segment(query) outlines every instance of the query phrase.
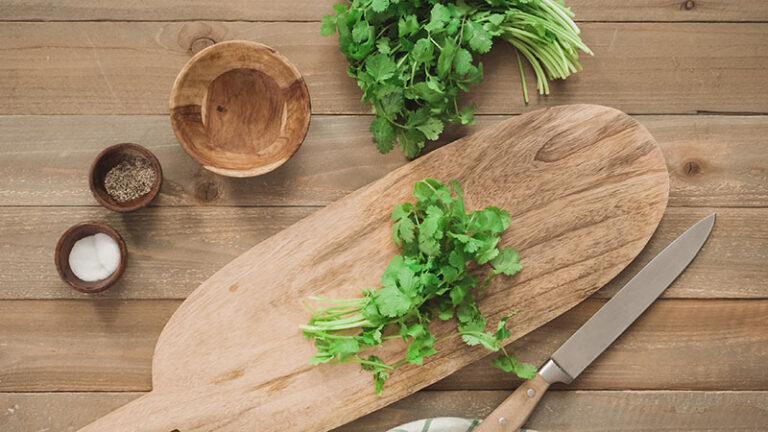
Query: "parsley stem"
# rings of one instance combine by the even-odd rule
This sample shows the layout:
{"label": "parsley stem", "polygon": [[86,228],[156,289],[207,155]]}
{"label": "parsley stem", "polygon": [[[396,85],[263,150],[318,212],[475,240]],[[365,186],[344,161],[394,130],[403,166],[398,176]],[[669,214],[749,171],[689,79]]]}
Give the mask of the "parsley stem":
{"label": "parsley stem", "polygon": [[338,335],[329,333],[325,333],[313,332],[311,337],[316,337],[314,338],[321,337],[327,339],[355,339],[356,337],[357,336],[349,335]]}
{"label": "parsley stem", "polygon": [[354,323],[360,322],[361,320],[365,320],[362,314],[357,314],[350,317],[339,319],[332,321],[321,321],[313,324],[317,326],[334,326],[343,324]]}
{"label": "parsley stem", "polygon": [[340,317],[343,317],[360,311],[360,308],[352,310],[346,311],[342,311],[330,313],[331,312],[325,313],[316,314],[312,319],[313,322],[320,321],[327,321],[336,320]]}
{"label": "parsley stem", "polygon": [[429,40],[436,46],[441,50],[442,50],[442,47],[430,36],[432,35],[428,35]]}
{"label": "parsley stem", "polygon": [[361,298],[349,299],[340,299],[342,300],[334,299],[330,299],[325,297],[317,296],[312,296],[308,298],[314,301],[318,301],[322,302],[340,304],[358,304],[365,300]]}
{"label": "parsley stem", "polygon": [[368,365],[376,367],[380,367],[388,369],[393,369],[398,366],[394,365],[388,365],[382,362],[378,362],[366,360],[358,357],[357,357],[347,360],[343,361],[346,362],[356,363]]}
{"label": "parsley stem", "polygon": [[390,28],[392,24],[390,24],[386,26],[382,28],[382,29],[378,34],[375,39],[378,40],[384,33],[386,31]]}
{"label": "parsley stem", "polygon": [[407,359],[402,359],[392,364],[389,366],[393,369],[397,367],[406,363],[407,363]]}
{"label": "parsley stem", "polygon": [[525,79],[525,75],[522,62],[519,54],[519,50],[515,48],[515,53],[519,69],[521,80],[522,89],[524,97],[525,104],[528,104],[529,100]]}
{"label": "parsley stem", "polygon": [[299,328],[312,332],[313,331],[328,331],[348,329],[352,328],[361,327],[368,327],[372,326],[371,323],[366,320],[362,320],[358,322],[354,322],[346,324],[323,326],[303,325]]}
{"label": "parsley stem", "polygon": [[387,121],[392,124],[399,127],[404,129],[408,129],[409,128],[405,125],[399,123],[391,119],[387,118]]}

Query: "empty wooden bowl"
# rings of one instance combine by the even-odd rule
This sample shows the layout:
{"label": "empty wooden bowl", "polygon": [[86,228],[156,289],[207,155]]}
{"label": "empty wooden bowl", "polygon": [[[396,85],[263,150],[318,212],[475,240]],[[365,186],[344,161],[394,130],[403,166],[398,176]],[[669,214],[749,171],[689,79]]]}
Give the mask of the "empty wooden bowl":
{"label": "empty wooden bowl", "polygon": [[298,70],[281,55],[266,45],[249,41],[228,41],[215,44],[201,51],[188,61],[175,81],[170,100],[170,113],[173,129],[181,145],[188,154],[207,169],[218,174],[233,177],[250,177],[270,172],[284,163],[297,151],[305,137],[310,121],[310,100],[308,90]]}
{"label": "empty wooden bowl", "polygon": [[[106,290],[118,281],[125,270],[127,259],[127,249],[124,241],[117,231],[105,224],[98,222],[83,222],[73,226],[63,233],[56,246],[55,253],[55,265],[62,280],[78,291],[85,293],[97,293]],[[102,232],[116,241],[119,247],[121,256],[117,269],[106,279],[94,281],[84,281],[76,276],[69,265],[69,255],[75,243],[82,238]]]}
{"label": "empty wooden bowl", "polygon": [[[89,177],[89,186],[96,200],[106,208],[118,212],[130,212],[146,206],[153,200],[160,190],[163,178],[161,166],[155,155],[147,149],[137,144],[129,143],[121,143],[106,148],[97,155],[90,168]],[[105,177],[110,170],[121,162],[133,158],[141,158],[149,162],[155,172],[155,180],[149,192],[132,200],[122,202],[115,199],[108,193],[105,187]]]}

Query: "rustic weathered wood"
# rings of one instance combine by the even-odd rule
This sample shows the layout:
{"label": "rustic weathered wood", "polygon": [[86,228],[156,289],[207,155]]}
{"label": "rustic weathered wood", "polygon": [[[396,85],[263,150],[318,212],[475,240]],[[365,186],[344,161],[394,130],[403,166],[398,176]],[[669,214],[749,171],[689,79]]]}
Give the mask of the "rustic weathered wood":
{"label": "rustic weathered wood", "polygon": [[[768,375],[757,365],[768,363],[768,351],[760,353],[765,345],[768,349],[768,333],[762,330],[768,325],[768,301],[764,300],[658,300],[605,352],[570,385],[555,384],[553,388],[614,390],[625,389],[638,389],[763,390],[768,387]],[[507,349],[511,352],[519,352],[523,360],[540,365],[582,324],[598,310],[602,303],[591,300],[536,332],[513,343]],[[432,389],[515,389],[519,380],[493,367],[488,359],[483,359],[434,385]],[[722,380],[730,381],[727,385]]]}
{"label": "rustic weathered wood", "polygon": [[[160,331],[181,302],[172,300],[123,301],[102,299],[78,301],[68,300],[56,301],[44,300],[0,301],[0,391],[151,391],[151,363],[152,351]],[[661,299],[575,382],[567,387],[559,385],[555,389],[614,390],[638,389],[743,390],[768,390],[768,377],[759,366],[768,362],[768,335],[765,331],[768,319],[768,300],[671,300]],[[603,300],[590,299],[548,324],[510,345],[509,349],[524,361],[540,365],[582,324],[603,304]],[[429,387],[434,390],[504,390],[509,394],[522,381],[493,367],[485,358]]]}
{"label": "rustic weathered wood", "polygon": [[[316,21],[330,12],[337,0],[296,0],[276,2],[269,0],[230,0],[224,3],[207,0],[176,0],[153,4],[151,8],[139,1],[103,1],[85,6],[77,0],[59,0],[53,3],[48,0],[5,0],[0,20],[48,21],[115,20],[125,21],[186,20],[234,20],[257,21],[263,20]],[[768,12],[760,0],[710,0],[706,1],[634,0],[623,1],[620,6],[611,0],[570,0],[565,3],[575,12],[577,21],[768,21]]]}
{"label": "rustic weathered wood", "polygon": [[137,298],[184,298],[203,281],[224,265],[254,245],[314,212],[316,208],[277,207],[273,208],[236,208],[220,209],[207,207],[164,209],[151,207],[135,213],[120,215],[98,207],[0,207],[0,238],[4,247],[0,257],[0,298],[12,299],[31,298],[85,298],[59,280],[53,261],[54,248],[59,237],[70,225],[87,220],[103,221],[116,229],[126,241],[129,261],[124,275],[114,288],[94,296],[100,297]]}
{"label": "rustic weathered wood", "polygon": [[[675,430],[684,430],[694,432],[730,431],[762,431],[768,422],[768,392],[746,391],[708,392],[676,391],[556,391],[548,393],[527,424],[542,432],[569,432]],[[43,431],[48,432],[73,430],[142,395],[142,393],[0,393],[0,429],[11,431]],[[468,418],[482,418],[508,395],[508,391],[428,391],[417,393],[338,429],[333,432],[382,432],[392,427],[417,419],[441,416],[452,416]]]}
{"label": "rustic weathered wood", "polygon": [[[426,155],[264,241],[223,268],[194,291],[177,310],[160,335],[153,358],[153,392],[82,429],[88,431],[130,428],[136,430],[239,430],[258,423],[261,430],[325,431],[382,407],[436,381],[487,353],[479,346],[468,348],[457,337],[440,342],[438,353],[426,359],[423,366],[405,365],[389,379],[386,394],[380,397],[370,391],[370,379],[354,364],[320,367],[307,366],[306,360],[314,350],[295,325],[308,317],[301,300],[313,294],[341,298],[358,295],[360,286],[373,286],[394,252],[388,223],[392,206],[409,198],[414,181],[430,176],[455,179],[463,184],[469,209],[492,204],[511,209],[515,221],[502,242],[518,246],[527,269],[515,278],[515,289],[508,289],[511,281],[498,279],[488,286],[478,305],[492,323],[516,308],[522,310],[512,332],[512,341],[553,319],[605,284],[632,260],[650,238],[666,206],[669,179],[661,152],[647,130],[621,111],[593,105],[573,105],[539,111],[505,121]],[[378,353],[387,363],[403,356],[403,344],[389,343]],[[437,338],[453,333],[448,321],[432,325]]]}
{"label": "rustic weathered wood", "polygon": [[697,257],[686,270],[662,296],[668,298],[678,297],[699,298],[768,298],[768,270],[763,263],[768,262],[768,209],[708,208],[692,209],[668,208],[657,231],[649,244],[633,262],[618,276],[598,292],[597,296],[606,298],[611,296],[666,246],[695,222],[711,213],[717,213],[717,221],[712,235]]}
{"label": "rustic weathered wood", "polygon": [[[229,180],[204,170],[181,150],[173,134],[167,117],[162,115],[144,116],[0,116],[0,158],[7,163],[0,164],[0,205],[96,205],[87,188],[84,170],[99,150],[112,143],[128,140],[148,147],[160,158],[167,179],[161,194],[152,204],[157,206],[195,205],[325,205],[381,177],[408,162],[398,151],[381,156],[370,141],[370,116],[314,116],[306,139],[299,152],[281,168],[272,173],[252,179]],[[664,153],[670,175],[670,206],[768,206],[768,155],[764,137],[768,135],[768,116],[708,116],[635,116],[655,137]],[[476,126],[448,127],[439,141],[443,144],[503,120],[508,116],[478,116]]]}
{"label": "rustic weathered wood", "polygon": [[[397,151],[382,156],[371,142],[369,128],[371,116],[314,116],[306,140],[294,157],[276,171],[253,179],[227,179],[207,171],[184,153],[174,135],[167,115],[149,116],[0,116],[0,159],[7,163],[0,164],[0,205],[97,205],[89,193],[86,179],[88,166],[100,149],[121,140],[136,142],[148,147],[160,158],[166,179],[162,192],[152,204],[163,206],[234,205],[238,206],[267,205],[325,205],[381,177],[408,161]],[[483,121],[482,125],[491,125],[492,121]]]}
{"label": "rustic weathered wood", "polygon": [[501,432],[516,431],[523,427],[528,419],[534,411],[550,385],[541,375],[537,374],[534,378],[524,382],[507,398],[487,416],[484,417],[484,421],[477,427],[476,432]]}
{"label": "rustic weathered wood", "polygon": [[197,54],[186,64],[177,77],[170,97],[170,115],[175,134],[184,150],[205,168],[217,174],[232,177],[253,177],[272,171],[286,162],[298,149],[306,135],[310,120],[310,99],[306,84],[298,70],[284,57],[268,46],[250,41],[227,41],[210,46]]}
{"label": "rustic weathered wood", "polygon": [[[718,431],[764,431],[768,420],[768,392],[662,392],[628,391],[623,392],[549,391],[526,424],[530,428],[542,432],[597,432],[666,430],[707,432]],[[381,432],[397,425],[423,418],[448,415],[469,418],[482,418],[507,396],[509,392],[476,391],[472,392],[420,392],[333,432]]]}
{"label": "rustic weathered wood", "polygon": [[0,391],[76,391],[113,390],[122,391],[149,390],[151,386],[150,364],[154,346],[161,330],[180,302],[171,300],[149,301],[94,300],[74,301],[17,301],[0,301]]}
{"label": "rustic weathered wood", "polygon": [[[100,220],[116,228],[127,241],[130,262],[121,280],[114,288],[98,295],[99,298],[144,299],[183,299],[197,286],[221,267],[254,245],[314,212],[319,208],[296,207],[250,208],[232,207],[226,208],[198,207],[150,208],[125,216],[117,215],[97,207],[0,207],[0,239],[13,253],[0,253],[0,299],[47,299],[84,298],[60,282],[53,265],[52,249],[60,235],[71,225],[84,220]],[[626,270],[597,293],[598,297],[608,297],[625,283],[658,252],[687,228],[706,215],[717,212],[718,218],[711,237],[695,261],[662,296],[669,298],[767,298],[768,263],[768,209],[716,208],[668,208],[659,227],[647,246]]]}
{"label": "rustic weathered wood", "polygon": [[[288,58],[305,77],[312,98],[314,113],[366,113],[370,110],[360,104],[360,90],[346,74],[346,64],[335,38],[320,36],[319,23],[147,22],[14,23],[0,25],[0,38],[5,41],[0,71],[0,114],[143,114],[168,112],[167,100],[175,76],[187,61],[197,41],[211,39],[218,42],[235,39],[253,40],[270,45]],[[583,37],[597,55],[583,58],[584,71],[562,81],[552,83],[552,95],[546,98],[533,95],[530,106],[523,105],[518,68],[510,46],[501,43],[484,59],[485,82],[473,89],[470,97],[484,113],[517,113],[541,107],[574,102],[598,103],[615,107],[631,113],[768,112],[768,54],[763,48],[768,42],[768,23],[583,23]]]}

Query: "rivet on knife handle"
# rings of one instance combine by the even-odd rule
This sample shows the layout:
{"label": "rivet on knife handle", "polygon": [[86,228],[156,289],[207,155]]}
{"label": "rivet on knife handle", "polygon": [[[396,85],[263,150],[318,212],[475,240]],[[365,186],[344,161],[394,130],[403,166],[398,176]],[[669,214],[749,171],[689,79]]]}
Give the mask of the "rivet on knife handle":
{"label": "rivet on knife handle", "polygon": [[516,431],[523,426],[539,401],[550,385],[539,373],[532,379],[527,381],[523,384],[481,423],[474,432],[511,432]]}
{"label": "rivet on knife handle", "polygon": [[552,383],[559,382],[569,383],[573,380],[553,361],[549,360],[534,378],[525,382],[509,397],[498,406],[473,432],[511,432],[519,430],[525,423],[546,391]]}

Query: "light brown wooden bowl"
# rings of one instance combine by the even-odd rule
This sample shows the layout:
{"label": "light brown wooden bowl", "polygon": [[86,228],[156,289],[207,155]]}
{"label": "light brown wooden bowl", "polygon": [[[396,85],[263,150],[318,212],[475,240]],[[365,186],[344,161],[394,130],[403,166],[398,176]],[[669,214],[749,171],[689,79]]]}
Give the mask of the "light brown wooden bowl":
{"label": "light brown wooden bowl", "polygon": [[270,172],[284,163],[297,151],[305,137],[310,121],[310,99],[308,90],[298,70],[281,55],[266,45],[249,41],[226,41],[208,47],[191,58],[176,78],[170,97],[170,116],[175,135],[185,151],[205,168],[220,175],[235,177],[250,177]]}
{"label": "light brown wooden bowl", "polygon": [[[117,231],[105,224],[98,222],[82,222],[71,227],[63,233],[58,242],[55,249],[55,264],[58,272],[62,280],[71,286],[75,290],[85,293],[97,293],[106,290],[117,282],[122,275],[125,269],[127,261],[127,249],[124,241]],[[75,242],[87,236],[93,235],[98,233],[103,233],[110,236],[117,242],[120,249],[121,257],[118,267],[108,278],[97,281],[84,281],[75,276],[69,265],[69,255]]]}
{"label": "light brown wooden bowl", "polygon": [[[157,158],[151,151],[137,144],[129,143],[121,143],[106,148],[97,155],[90,168],[89,175],[89,187],[96,200],[102,205],[110,210],[123,213],[133,211],[146,206],[156,197],[162,184],[163,178],[161,166]],[[122,161],[131,157],[144,158],[152,165],[156,173],[155,182],[148,193],[130,201],[120,202],[112,198],[107,192],[104,185],[105,176],[111,169]]]}

